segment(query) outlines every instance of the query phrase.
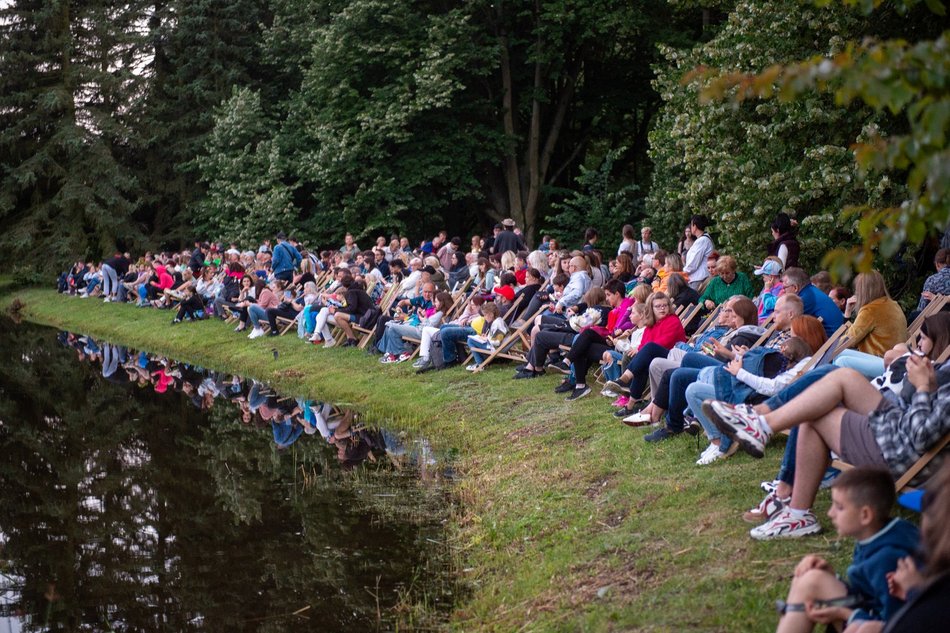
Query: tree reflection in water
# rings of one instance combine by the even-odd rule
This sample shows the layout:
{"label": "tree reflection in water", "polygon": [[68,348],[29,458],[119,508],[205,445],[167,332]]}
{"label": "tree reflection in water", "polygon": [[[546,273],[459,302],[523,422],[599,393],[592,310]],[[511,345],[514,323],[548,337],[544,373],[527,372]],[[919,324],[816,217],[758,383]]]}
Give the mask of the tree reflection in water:
{"label": "tree reflection in water", "polygon": [[443,525],[452,507],[446,481],[450,466],[434,457],[426,441],[406,441],[394,433],[366,425],[355,414],[323,403],[283,397],[266,386],[68,333],[6,323],[0,336],[0,610],[0,630],[229,631],[388,629],[411,620],[416,625],[444,615],[455,597]]}

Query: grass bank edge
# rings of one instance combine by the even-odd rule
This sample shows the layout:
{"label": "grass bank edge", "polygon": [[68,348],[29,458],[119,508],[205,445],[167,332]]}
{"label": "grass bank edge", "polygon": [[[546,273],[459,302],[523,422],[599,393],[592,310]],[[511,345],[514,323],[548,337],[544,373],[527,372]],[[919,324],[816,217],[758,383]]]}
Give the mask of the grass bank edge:
{"label": "grass bank edge", "polygon": [[[771,476],[776,461],[743,459],[701,472],[692,467],[694,446],[683,440],[645,449],[639,435],[605,421],[606,407],[594,396],[570,405],[550,395],[551,379],[512,382],[506,369],[492,369],[475,378],[457,370],[415,378],[407,366],[384,367],[351,350],[316,350],[291,336],[248,342],[219,321],[170,327],[171,313],[62,296],[51,290],[27,288],[0,298],[4,311],[16,303],[21,317],[41,324],[88,333],[190,362],[261,379],[284,391],[352,405],[378,419],[427,436],[441,446],[459,446],[463,476],[458,489],[462,510],[452,527],[452,542],[467,595],[450,624],[458,630],[607,630],[620,627],[647,630],[761,630],[775,623],[764,596],[780,597],[792,559],[812,550],[840,560],[847,549],[827,537],[802,543],[750,544],[744,525],[736,525],[729,512],[748,502],[749,482]],[[725,614],[715,607],[724,601],[732,606]],[[764,562],[778,559],[780,568]]]}

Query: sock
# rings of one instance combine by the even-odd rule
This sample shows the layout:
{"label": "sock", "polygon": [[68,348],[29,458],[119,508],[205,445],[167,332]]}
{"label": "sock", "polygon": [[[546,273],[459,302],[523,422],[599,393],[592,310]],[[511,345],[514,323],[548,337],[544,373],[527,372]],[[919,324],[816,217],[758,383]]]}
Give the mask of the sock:
{"label": "sock", "polygon": [[582,383],[577,383],[575,386],[576,389],[582,389],[586,387],[586,384]]}
{"label": "sock", "polygon": [[799,509],[788,506],[787,509],[792,518],[796,519],[800,519],[804,517],[808,513],[808,509]]}

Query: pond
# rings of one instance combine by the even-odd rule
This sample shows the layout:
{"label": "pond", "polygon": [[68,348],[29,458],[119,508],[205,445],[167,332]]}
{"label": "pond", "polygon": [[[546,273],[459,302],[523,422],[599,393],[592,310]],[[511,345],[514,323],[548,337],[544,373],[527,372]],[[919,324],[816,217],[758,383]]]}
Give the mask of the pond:
{"label": "pond", "polygon": [[74,334],[3,321],[0,340],[0,632],[37,630],[170,631],[384,630],[432,626],[445,617],[457,596],[445,526],[453,510],[451,453],[439,454],[426,441],[376,427],[353,412],[324,402],[285,396],[256,381],[226,375]]}

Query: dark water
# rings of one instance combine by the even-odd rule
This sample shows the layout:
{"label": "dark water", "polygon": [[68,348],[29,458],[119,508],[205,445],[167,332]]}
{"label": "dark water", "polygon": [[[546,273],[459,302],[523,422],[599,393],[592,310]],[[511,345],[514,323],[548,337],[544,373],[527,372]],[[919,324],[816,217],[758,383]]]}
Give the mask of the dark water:
{"label": "dark water", "polygon": [[455,594],[444,530],[451,503],[448,485],[450,465],[424,442],[375,428],[349,413],[317,402],[287,398],[261,385],[69,334],[4,321],[0,330],[0,632],[36,630],[73,631],[366,631],[433,626],[447,613]]}

